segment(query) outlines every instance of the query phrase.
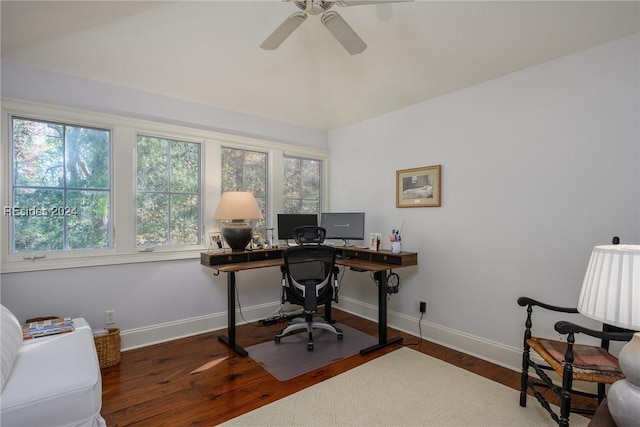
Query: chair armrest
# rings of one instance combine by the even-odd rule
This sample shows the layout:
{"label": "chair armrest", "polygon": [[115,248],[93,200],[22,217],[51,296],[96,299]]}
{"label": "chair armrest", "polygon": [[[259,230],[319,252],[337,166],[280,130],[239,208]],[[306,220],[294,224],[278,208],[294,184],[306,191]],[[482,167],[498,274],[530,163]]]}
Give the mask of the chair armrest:
{"label": "chair armrest", "polygon": [[540,302],[531,298],[527,297],[519,297],[517,301],[518,305],[523,306],[521,307],[528,306],[539,306],[546,309],[553,311],[560,312],[578,314],[577,308],[556,306]]}
{"label": "chair armrest", "polygon": [[596,338],[613,341],[630,341],[635,331],[623,332],[606,332],[590,329],[574,323],[566,321],[559,321],[555,323],[554,329],[561,334],[569,334],[582,333]]}

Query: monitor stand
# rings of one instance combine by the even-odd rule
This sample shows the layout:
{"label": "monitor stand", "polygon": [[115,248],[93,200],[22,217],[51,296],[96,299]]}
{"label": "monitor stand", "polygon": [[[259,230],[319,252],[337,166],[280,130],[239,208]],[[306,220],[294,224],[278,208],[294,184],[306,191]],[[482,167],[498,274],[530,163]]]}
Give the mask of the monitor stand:
{"label": "monitor stand", "polygon": [[355,245],[349,244],[349,243],[347,239],[343,239],[343,247],[352,247]]}

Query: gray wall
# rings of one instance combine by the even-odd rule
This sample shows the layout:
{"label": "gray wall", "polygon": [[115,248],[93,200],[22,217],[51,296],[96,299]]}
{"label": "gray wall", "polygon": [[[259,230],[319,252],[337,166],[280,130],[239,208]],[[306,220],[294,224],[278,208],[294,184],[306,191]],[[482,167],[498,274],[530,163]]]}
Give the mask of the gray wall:
{"label": "gray wall", "polygon": [[[518,296],[524,295],[575,307],[593,245],[610,243],[612,236],[619,235],[624,243],[640,244],[640,101],[639,36],[635,35],[356,124],[329,132],[331,206],[333,210],[361,210],[367,213],[367,232],[381,232],[384,236],[404,222],[403,249],[419,252],[419,267],[398,271],[404,280],[401,294],[392,296],[388,307],[398,313],[415,313],[411,299],[415,297],[429,301],[426,323],[516,348],[520,346],[525,312],[515,304]],[[395,208],[395,170],[442,164],[442,208]],[[351,275],[357,284],[342,287],[343,296],[372,303],[371,280]]]}

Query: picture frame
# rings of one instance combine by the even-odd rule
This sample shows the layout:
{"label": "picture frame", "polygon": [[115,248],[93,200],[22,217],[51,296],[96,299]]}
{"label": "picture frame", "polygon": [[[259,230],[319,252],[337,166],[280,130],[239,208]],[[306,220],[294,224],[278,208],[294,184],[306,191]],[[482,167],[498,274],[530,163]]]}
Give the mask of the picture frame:
{"label": "picture frame", "polygon": [[396,170],[396,208],[421,207],[441,207],[441,165],[428,166],[409,169]]}
{"label": "picture frame", "polygon": [[262,235],[262,233],[258,232],[253,232],[251,242],[251,248],[252,250],[259,249],[264,249],[264,241]]}
{"label": "picture frame", "polygon": [[380,250],[381,240],[381,233],[370,233],[369,248],[371,250]]}
{"label": "picture frame", "polygon": [[224,248],[224,243],[225,243],[222,235],[221,232],[213,232],[209,233],[209,251],[214,251],[223,250]]}

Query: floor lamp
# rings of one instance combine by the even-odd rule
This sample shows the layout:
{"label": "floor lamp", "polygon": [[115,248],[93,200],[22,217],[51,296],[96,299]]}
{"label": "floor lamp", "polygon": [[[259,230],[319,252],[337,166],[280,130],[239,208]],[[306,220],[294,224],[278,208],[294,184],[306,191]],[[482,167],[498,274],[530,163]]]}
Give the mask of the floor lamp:
{"label": "floor lamp", "polygon": [[[585,276],[577,308],[580,313],[603,323],[631,330],[640,330],[640,245],[609,245],[594,247]],[[631,341],[622,348],[618,357],[621,369],[627,378],[616,382],[609,389],[607,400],[610,412],[618,427],[640,426],[640,332],[636,332]]]}

